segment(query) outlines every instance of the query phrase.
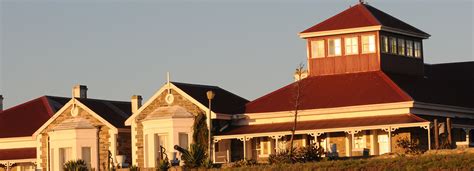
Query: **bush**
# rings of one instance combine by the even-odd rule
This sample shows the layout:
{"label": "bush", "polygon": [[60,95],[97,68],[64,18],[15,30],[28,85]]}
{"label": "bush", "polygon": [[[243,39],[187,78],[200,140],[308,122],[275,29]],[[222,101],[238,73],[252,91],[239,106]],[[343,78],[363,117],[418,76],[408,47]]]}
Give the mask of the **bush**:
{"label": "bush", "polygon": [[[321,160],[322,157],[321,157],[324,153],[324,149],[315,145],[312,145],[308,146],[295,149],[294,147],[293,152],[294,153],[290,153],[290,150],[283,150],[275,154],[270,154],[268,160],[270,164],[283,164],[287,163],[304,162],[308,162],[317,161]],[[289,155],[294,154],[291,156]]]}
{"label": "bush", "polygon": [[72,160],[67,162],[64,164],[64,171],[88,171],[88,168],[86,162],[83,160],[78,160],[76,161]]}
{"label": "bush", "polygon": [[139,171],[140,169],[135,165],[134,165],[130,167],[130,171]]}
{"label": "bush", "polygon": [[232,166],[233,167],[241,167],[252,166],[257,165],[257,161],[253,159],[247,160],[248,159],[243,159],[235,162],[234,163]]}
{"label": "bush", "polygon": [[404,153],[409,154],[420,154],[424,152],[424,150],[422,149],[418,139],[413,139],[413,140],[406,138],[402,139],[398,139],[397,142],[397,146],[398,146],[404,150]]}
{"label": "bush", "polygon": [[[297,158],[296,160],[295,155],[291,156],[290,155],[290,150],[282,150],[274,154],[270,154],[268,158],[269,165],[270,164],[278,164],[293,163],[297,161]],[[292,150],[296,151],[295,149]]]}
{"label": "bush", "polygon": [[191,144],[190,146],[190,150],[187,150],[178,146],[179,145],[175,145],[174,148],[182,154],[181,158],[184,162],[184,166],[188,168],[196,168],[201,167],[206,163],[204,163],[207,158],[206,148],[199,144]]}
{"label": "bush", "polygon": [[168,171],[169,167],[170,169],[170,164],[168,159],[167,157],[164,159],[159,161],[157,171]]}
{"label": "bush", "polygon": [[321,160],[322,157],[321,157],[324,153],[324,149],[321,147],[319,147],[314,144],[305,147],[299,148],[296,152],[296,161],[299,162],[310,162],[317,161]]}

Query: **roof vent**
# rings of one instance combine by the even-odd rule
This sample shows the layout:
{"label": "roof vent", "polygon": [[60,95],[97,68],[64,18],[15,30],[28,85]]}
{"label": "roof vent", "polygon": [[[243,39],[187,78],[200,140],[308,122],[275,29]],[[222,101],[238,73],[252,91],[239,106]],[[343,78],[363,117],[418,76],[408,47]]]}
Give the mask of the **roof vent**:
{"label": "roof vent", "polygon": [[87,86],[83,85],[75,85],[72,90],[72,97],[75,98],[87,98],[87,90],[88,90]]}

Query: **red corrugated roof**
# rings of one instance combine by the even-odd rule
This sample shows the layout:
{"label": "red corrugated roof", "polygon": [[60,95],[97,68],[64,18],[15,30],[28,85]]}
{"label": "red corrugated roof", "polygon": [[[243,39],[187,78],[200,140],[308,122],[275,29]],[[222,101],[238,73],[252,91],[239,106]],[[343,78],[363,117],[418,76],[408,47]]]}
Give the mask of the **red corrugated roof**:
{"label": "red corrugated roof", "polygon": [[[412,114],[403,114],[401,115],[389,115],[381,116],[361,117],[353,118],[331,119],[322,120],[304,121],[298,121],[296,130],[314,130],[355,127],[372,126],[382,125],[410,123],[429,122],[419,117]],[[220,135],[237,135],[241,134],[264,133],[279,132],[288,131],[292,130],[293,122],[285,122],[283,123],[262,124],[256,125],[249,125],[231,128]]]}
{"label": "red corrugated roof", "polygon": [[361,3],[350,8],[328,19],[305,30],[300,33],[304,33],[324,31],[344,29],[363,27],[372,26],[385,26],[402,30],[415,33],[422,34],[429,36],[430,35],[398,19],[390,15],[367,4],[363,4]]}
{"label": "red corrugated roof", "polygon": [[[381,71],[375,71],[373,72],[366,72],[335,75],[319,76],[315,76],[304,79],[300,81],[301,87],[301,93],[299,105],[299,110],[307,109],[330,108],[363,105],[412,101],[412,98],[405,93],[396,85]],[[295,82],[280,89],[266,95],[251,102],[246,105],[246,113],[276,112],[279,111],[291,111],[295,109],[295,95],[297,91],[297,86]]]}
{"label": "red corrugated roof", "polygon": [[38,98],[16,106],[0,112],[0,138],[17,137],[30,136],[50,118],[58,110],[70,99],[68,98],[48,96],[43,96]]}
{"label": "red corrugated roof", "polygon": [[12,160],[29,159],[35,159],[36,157],[36,148],[20,148],[16,149],[0,149],[0,160]]}

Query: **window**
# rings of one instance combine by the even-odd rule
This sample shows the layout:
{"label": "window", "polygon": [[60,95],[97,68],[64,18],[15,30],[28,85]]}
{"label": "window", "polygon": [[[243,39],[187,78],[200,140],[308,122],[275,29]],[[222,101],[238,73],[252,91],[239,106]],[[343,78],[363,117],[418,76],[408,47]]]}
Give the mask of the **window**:
{"label": "window", "polygon": [[164,151],[161,150],[165,150],[160,147],[167,148],[167,135],[165,134],[155,134],[154,138],[155,154],[156,159],[161,160],[162,160],[164,156],[162,155]]}
{"label": "window", "polygon": [[188,134],[186,133],[179,133],[179,146],[185,149],[188,149],[189,143],[188,138]]}
{"label": "window", "polygon": [[312,52],[311,50],[312,54],[312,58],[320,58],[325,57],[325,47],[324,40],[318,40],[316,41],[312,41],[311,44]]}
{"label": "window", "polygon": [[398,53],[399,55],[403,55],[404,57],[405,53],[405,40],[403,39],[398,39]]}
{"label": "window", "polygon": [[62,167],[64,164],[72,159],[72,148],[70,147],[66,147],[68,148],[59,148],[59,165],[60,170],[63,170],[63,167]]}
{"label": "window", "polygon": [[374,53],[376,48],[375,47],[375,35],[370,35],[368,36],[362,36],[362,53]]}
{"label": "window", "polygon": [[382,48],[382,52],[384,53],[388,53],[389,51],[389,46],[388,37],[384,36],[382,36],[381,46]]}
{"label": "window", "polygon": [[329,39],[328,42],[328,56],[340,56],[341,54],[341,39]]}
{"label": "window", "polygon": [[390,37],[390,52],[393,54],[397,54],[397,46],[396,42],[397,44],[396,38],[392,37]]}
{"label": "window", "polygon": [[260,152],[259,155],[262,156],[268,156],[270,154],[271,150],[271,145],[270,141],[271,142],[268,137],[262,137],[258,138],[256,142],[257,148]]}
{"label": "window", "polygon": [[415,42],[414,45],[414,56],[417,58],[421,58],[422,54],[420,53],[422,53],[421,48],[421,43],[419,42]]}
{"label": "window", "polygon": [[345,55],[359,54],[358,53],[358,37],[349,37],[351,38],[346,38],[344,39],[345,45]]}
{"label": "window", "polygon": [[82,153],[81,159],[85,161],[88,167],[88,168],[92,168],[91,165],[91,148],[89,147],[81,147]]}
{"label": "window", "polygon": [[354,136],[354,148],[357,149],[361,149],[366,148],[365,143],[365,138],[363,137],[366,137],[362,134],[357,134],[355,135]]}
{"label": "window", "polygon": [[413,41],[409,40],[406,40],[406,55],[410,57],[413,57]]}

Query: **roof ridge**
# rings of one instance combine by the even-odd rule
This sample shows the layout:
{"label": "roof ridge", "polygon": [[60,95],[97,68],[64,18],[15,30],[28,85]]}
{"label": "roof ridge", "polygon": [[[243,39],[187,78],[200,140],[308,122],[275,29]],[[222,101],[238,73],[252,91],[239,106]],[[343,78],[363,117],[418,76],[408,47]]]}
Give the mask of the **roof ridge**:
{"label": "roof ridge", "polygon": [[191,83],[177,82],[173,81],[170,83],[176,84],[174,83],[180,84],[184,84],[192,86],[196,86],[209,87],[214,87],[222,89],[222,88],[219,87],[219,86],[204,84],[195,84]]}
{"label": "roof ridge", "polygon": [[[340,12],[333,16],[325,19],[325,20],[317,24],[310,27],[311,28],[305,29],[306,30],[299,32],[302,33],[309,32],[309,30],[312,30],[314,28],[327,23],[331,21],[331,19],[336,18],[344,14],[350,10],[352,9],[359,8],[359,7],[365,5],[364,4],[360,4],[360,3],[358,4],[353,6],[349,8],[344,10],[345,11]],[[367,8],[367,12],[369,12],[372,16],[374,18],[376,17],[371,13]],[[381,25],[380,21],[376,20],[377,21],[379,25]]]}
{"label": "roof ridge", "polygon": [[81,100],[85,100],[100,101],[105,102],[120,103],[132,103],[129,101],[125,101],[111,100],[103,99],[87,98],[74,98],[76,99]]}

